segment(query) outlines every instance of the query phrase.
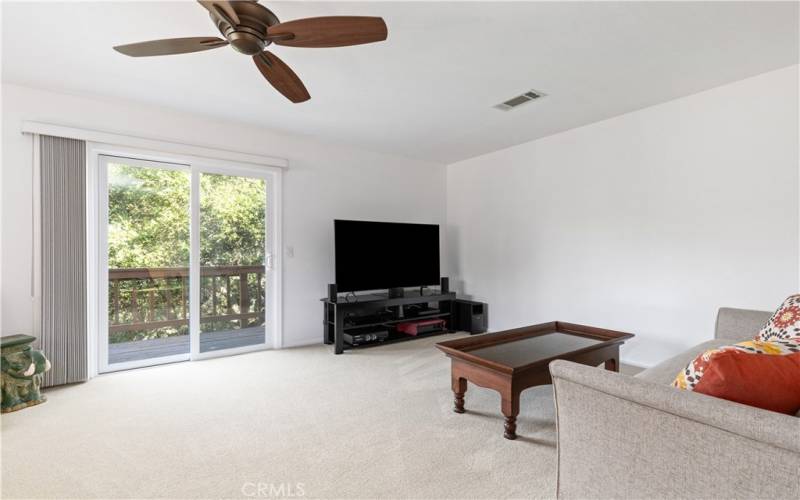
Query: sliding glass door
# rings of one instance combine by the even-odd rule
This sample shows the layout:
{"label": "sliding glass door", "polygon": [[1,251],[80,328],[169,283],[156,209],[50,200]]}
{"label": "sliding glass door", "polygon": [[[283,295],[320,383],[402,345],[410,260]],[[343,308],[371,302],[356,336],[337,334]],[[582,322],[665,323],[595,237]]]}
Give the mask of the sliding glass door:
{"label": "sliding glass door", "polygon": [[272,346],[277,315],[274,271],[272,263],[276,216],[271,198],[273,174],[247,169],[161,162],[110,156],[99,156],[99,185],[101,302],[106,308],[100,315],[99,367],[102,372],[252,350]]}
{"label": "sliding glass door", "polygon": [[267,183],[265,179],[200,172],[200,263],[201,267],[200,324],[200,353],[265,343],[266,226]]}
{"label": "sliding glass door", "polygon": [[107,282],[107,365],[130,366],[155,358],[171,361],[187,359],[190,351],[189,327],[190,201],[190,172],[188,166],[128,159],[105,157],[103,164],[107,188],[105,211]]}

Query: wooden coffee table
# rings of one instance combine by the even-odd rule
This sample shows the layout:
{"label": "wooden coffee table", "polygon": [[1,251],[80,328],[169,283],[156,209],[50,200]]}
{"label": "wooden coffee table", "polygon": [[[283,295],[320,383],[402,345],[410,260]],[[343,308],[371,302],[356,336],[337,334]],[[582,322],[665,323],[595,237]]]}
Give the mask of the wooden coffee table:
{"label": "wooden coffee table", "polygon": [[480,386],[498,391],[502,397],[501,410],[505,417],[504,436],[508,439],[516,439],[516,419],[519,413],[520,394],[524,390],[534,386],[550,384],[551,380],[548,364],[555,359],[562,359],[593,366],[605,363],[605,369],[619,372],[619,347],[628,339],[633,338],[633,334],[562,322],[551,322],[521,328],[438,343],[436,346],[451,358],[452,389],[455,396],[454,412],[465,413],[464,399],[468,381]]}

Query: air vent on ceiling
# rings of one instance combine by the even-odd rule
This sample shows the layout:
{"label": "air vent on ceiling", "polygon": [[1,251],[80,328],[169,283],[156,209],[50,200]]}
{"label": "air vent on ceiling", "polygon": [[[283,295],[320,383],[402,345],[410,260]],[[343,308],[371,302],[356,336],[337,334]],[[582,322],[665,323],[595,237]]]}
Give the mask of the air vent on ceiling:
{"label": "air vent on ceiling", "polygon": [[495,108],[506,111],[513,109],[529,102],[543,98],[546,94],[535,90],[531,90],[520,95],[507,100],[502,103],[495,106]]}

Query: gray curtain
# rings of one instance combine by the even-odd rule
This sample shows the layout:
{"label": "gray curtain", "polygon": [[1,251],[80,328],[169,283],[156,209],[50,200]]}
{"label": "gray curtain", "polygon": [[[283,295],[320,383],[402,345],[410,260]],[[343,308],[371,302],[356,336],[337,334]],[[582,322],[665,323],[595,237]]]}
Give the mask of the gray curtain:
{"label": "gray curtain", "polygon": [[87,379],[87,331],[86,228],[86,154],[84,141],[48,136],[40,136],[41,191],[41,219],[42,325],[39,345],[51,362],[53,368],[45,374],[44,385],[49,386],[83,381]]}

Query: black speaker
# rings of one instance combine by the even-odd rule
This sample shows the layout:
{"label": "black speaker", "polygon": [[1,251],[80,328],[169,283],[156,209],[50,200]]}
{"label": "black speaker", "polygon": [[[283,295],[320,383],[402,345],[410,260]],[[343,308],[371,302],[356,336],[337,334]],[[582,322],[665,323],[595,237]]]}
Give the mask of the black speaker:
{"label": "black speaker", "polygon": [[474,334],[483,333],[487,331],[488,327],[488,304],[484,303],[460,299],[453,301],[454,329],[460,331],[465,331]]}
{"label": "black speaker", "polygon": [[441,277],[440,282],[440,293],[444,294],[445,293],[449,293],[449,278],[447,277]]}
{"label": "black speaker", "polygon": [[337,285],[335,284],[328,284],[328,300],[331,302],[337,302],[337,298],[338,294]]}

